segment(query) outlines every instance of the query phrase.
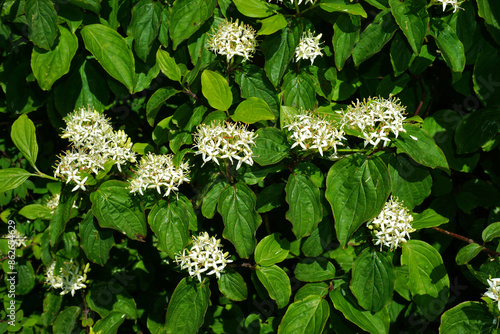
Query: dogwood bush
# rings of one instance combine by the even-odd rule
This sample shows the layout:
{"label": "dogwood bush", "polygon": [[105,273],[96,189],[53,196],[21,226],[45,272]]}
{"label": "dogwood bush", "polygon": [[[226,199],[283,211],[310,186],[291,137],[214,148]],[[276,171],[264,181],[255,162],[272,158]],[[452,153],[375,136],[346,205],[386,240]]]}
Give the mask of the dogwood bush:
{"label": "dogwood bush", "polygon": [[1,118],[0,157],[1,278],[0,332],[45,333],[304,333],[497,333],[500,314],[500,153],[500,71],[500,3],[496,0],[289,0],[142,0],[111,1],[89,0],[7,0],[0,3],[0,106]]}

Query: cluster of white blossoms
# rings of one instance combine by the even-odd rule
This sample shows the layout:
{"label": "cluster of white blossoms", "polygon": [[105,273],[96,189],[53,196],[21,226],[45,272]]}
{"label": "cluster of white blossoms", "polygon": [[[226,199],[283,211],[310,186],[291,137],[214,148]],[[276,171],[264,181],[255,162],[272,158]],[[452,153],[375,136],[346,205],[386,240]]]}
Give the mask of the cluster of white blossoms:
{"label": "cluster of white blossoms", "polygon": [[202,154],[203,164],[212,160],[219,165],[218,159],[227,159],[234,165],[234,159],[238,161],[236,169],[239,169],[243,163],[253,166],[252,151],[251,146],[255,145],[256,134],[252,131],[248,131],[245,125],[239,125],[236,123],[225,122],[222,124],[214,122],[209,125],[205,124],[199,125],[197,131],[194,135],[195,146],[197,149],[196,155]]}
{"label": "cluster of white blossoms", "polygon": [[45,206],[51,210],[51,213],[54,213],[59,204],[60,199],[60,195],[59,193],[50,197],[45,205]]}
{"label": "cluster of white blossoms", "polygon": [[[295,1],[297,1],[297,4],[300,5],[301,5],[301,4],[303,0],[294,0],[290,0],[291,4],[293,5]],[[308,3],[314,4],[314,1],[316,0],[305,0],[306,5]],[[283,3],[283,0],[277,0],[278,2]],[[268,0],[268,2],[271,2],[271,0]]]}
{"label": "cluster of white blossoms", "polygon": [[161,188],[166,187],[164,196],[169,196],[169,194],[177,192],[180,185],[185,182],[189,182],[188,173],[189,175],[189,167],[188,163],[182,163],[178,166],[175,166],[172,155],[162,154],[164,155],[157,155],[150,153],[141,159],[138,169],[134,178],[130,179],[130,193],[139,193],[144,196],[144,191],[149,188],[156,189],[160,195],[161,193]]}
{"label": "cluster of white blossoms", "polygon": [[454,9],[453,13],[454,12],[456,12],[459,8],[460,10],[460,4],[464,1],[454,0],[434,0],[438,3],[441,3],[443,7],[443,11],[445,11],[447,5],[451,5]]}
{"label": "cluster of white blossoms", "polygon": [[390,248],[391,251],[407,241],[410,237],[409,233],[411,233],[415,231],[412,226],[413,217],[407,208],[403,206],[403,204],[391,196],[390,200],[386,202],[380,214],[375,218],[367,223],[367,227],[372,230],[376,238],[374,245],[380,245],[380,249],[382,252],[382,246],[386,246]]}
{"label": "cluster of white blossoms", "polygon": [[9,233],[2,236],[3,239],[12,240],[8,242],[10,243],[9,244],[14,246],[16,248],[27,247],[26,243],[28,239],[27,237],[26,237],[20,232],[16,229],[11,233],[9,231]]}
{"label": "cluster of white blossoms", "polygon": [[225,55],[228,61],[236,55],[243,57],[243,61],[249,60],[252,56],[256,49],[257,44],[256,39],[256,31],[250,26],[238,23],[238,19],[235,23],[225,20],[225,22],[219,25],[216,30],[209,38],[207,45],[210,50],[216,54]]}
{"label": "cluster of white blossoms", "polygon": [[291,148],[300,146],[303,151],[319,152],[322,157],[325,151],[329,151],[333,149],[335,155],[337,151],[337,146],[339,145],[343,146],[342,140],[345,140],[344,132],[341,126],[336,126],[333,122],[309,112],[305,112],[294,116],[293,122],[284,126],[289,132],[289,138],[294,142]]}
{"label": "cluster of white blossoms", "polygon": [[73,147],[71,151],[67,151],[63,154],[59,156],[60,160],[56,166],[55,175],[66,179],[66,183],[72,182],[77,185],[71,191],[75,191],[79,189],[86,190],[85,183],[88,177],[82,178],[81,172],[97,174],[101,170],[105,169],[104,164],[109,161],[114,161],[120,171],[122,166],[128,162],[136,162],[135,153],[131,150],[132,144],[129,137],[122,131],[114,131],[108,119],[94,110],[88,110],[83,108],[68,115],[65,119],[67,126],[63,131],[62,138],[68,138]]}
{"label": "cluster of white blossoms", "polygon": [[192,277],[196,276],[201,283],[201,274],[208,275],[215,274],[218,279],[220,278],[220,274],[224,269],[227,263],[234,262],[228,259],[229,253],[223,253],[220,240],[209,236],[208,232],[203,232],[198,236],[192,236],[193,243],[190,249],[185,248],[182,253],[175,255],[175,262],[180,265],[181,269],[187,269],[190,276]]}
{"label": "cluster of white blossoms", "polygon": [[322,48],[320,46],[320,41],[322,34],[315,36],[309,31],[306,33],[305,31],[295,50],[295,54],[297,62],[302,59],[309,59],[312,65],[314,61],[317,56],[322,56],[322,51],[321,53]]}
{"label": "cluster of white blossoms", "polygon": [[59,294],[64,295],[70,292],[73,297],[75,292],[75,291],[86,287],[85,283],[87,282],[87,273],[89,270],[89,265],[88,263],[84,266],[81,267],[78,263],[72,260],[68,262],[64,262],[64,266],[60,270],[59,274],[55,276],[54,272],[56,263],[55,260],[46,270],[46,284],[50,285],[53,289],[60,289],[64,290]]}
{"label": "cluster of white blossoms", "polygon": [[488,289],[484,295],[485,296],[489,298],[495,302],[498,302],[498,307],[500,311],[500,278],[491,278],[486,280],[489,285]]}
{"label": "cluster of white blossoms", "polygon": [[390,141],[389,136],[392,132],[397,139],[399,132],[407,132],[403,127],[403,123],[405,119],[404,113],[406,108],[399,103],[399,99],[395,98],[384,99],[385,98],[371,98],[367,101],[360,102],[359,100],[351,105],[347,109],[343,114],[343,123],[347,126],[360,131],[365,140],[364,145],[370,144],[375,147],[382,141],[384,148]]}

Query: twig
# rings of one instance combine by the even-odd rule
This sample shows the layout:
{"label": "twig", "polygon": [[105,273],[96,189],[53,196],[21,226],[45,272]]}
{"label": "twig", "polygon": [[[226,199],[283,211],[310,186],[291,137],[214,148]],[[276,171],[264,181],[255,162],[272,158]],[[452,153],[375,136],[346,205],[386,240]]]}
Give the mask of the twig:
{"label": "twig", "polygon": [[440,228],[438,227],[432,227],[432,229],[455,238],[461,240],[470,244],[477,244],[481,246],[481,251],[483,251],[489,254],[489,255],[496,256],[496,257],[500,256],[500,253],[487,248],[479,244],[472,239],[457,234]]}

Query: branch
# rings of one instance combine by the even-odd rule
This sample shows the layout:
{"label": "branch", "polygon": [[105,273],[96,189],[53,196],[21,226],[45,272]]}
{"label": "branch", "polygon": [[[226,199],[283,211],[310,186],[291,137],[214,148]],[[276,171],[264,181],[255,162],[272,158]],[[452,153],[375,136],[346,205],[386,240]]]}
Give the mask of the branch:
{"label": "branch", "polygon": [[457,234],[440,228],[438,227],[432,227],[432,229],[447,235],[471,244],[477,244],[481,246],[481,251],[483,251],[491,255],[496,257],[500,256],[500,253],[487,248],[479,244],[472,239]]}

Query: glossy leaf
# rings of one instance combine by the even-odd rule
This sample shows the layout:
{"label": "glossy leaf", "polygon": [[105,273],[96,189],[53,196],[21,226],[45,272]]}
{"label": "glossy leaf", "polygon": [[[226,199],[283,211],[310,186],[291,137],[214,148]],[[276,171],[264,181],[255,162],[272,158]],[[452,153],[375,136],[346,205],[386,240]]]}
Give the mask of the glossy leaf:
{"label": "glossy leaf", "polygon": [[36,163],[38,152],[38,146],[36,136],[36,129],[34,123],[30,120],[26,114],[24,114],[19,116],[17,120],[13,123],[11,131],[11,138],[14,144],[30,163],[32,167],[36,169],[35,163]]}
{"label": "glossy leaf", "polygon": [[421,47],[428,30],[429,20],[429,16],[426,9],[427,3],[425,0],[417,0],[410,2],[402,2],[398,0],[389,0],[389,4],[391,8],[391,11],[397,23],[404,34],[413,50],[416,54],[420,53]]}
{"label": "glossy leaf", "polygon": [[159,111],[165,102],[170,98],[179,92],[171,87],[163,87],[155,91],[148,101],[146,107],[146,112],[147,118],[149,125],[153,126],[155,122],[156,117]]}
{"label": "glossy leaf", "polygon": [[442,54],[445,61],[452,71],[460,73],[464,70],[465,64],[465,53],[463,45],[456,34],[449,25],[444,22],[444,21],[437,18],[432,18],[430,21],[430,29],[429,31],[431,35],[435,40]]}
{"label": "glossy leaf", "polygon": [[19,168],[9,168],[5,169],[0,169],[0,194],[8,190],[16,188],[22,184],[28,179],[31,174],[27,171],[23,169]]}
{"label": "glossy leaf", "polygon": [[455,260],[458,265],[465,265],[480,253],[483,247],[480,245],[475,243],[471,243],[471,244],[465,246],[460,249],[457,254]]}
{"label": "glossy leaf", "polygon": [[245,282],[243,278],[239,273],[232,269],[226,269],[221,275],[220,279],[217,281],[219,289],[226,297],[234,301],[242,301],[246,299],[248,294],[247,287]]}
{"label": "glossy leaf", "polygon": [[46,206],[39,204],[29,204],[31,205],[24,206],[18,213],[31,220],[34,220],[38,218],[46,220],[50,220],[52,216],[52,213],[50,209]]}
{"label": "glossy leaf", "polygon": [[[16,276],[15,293],[17,295],[25,295],[29,293],[33,289],[35,285],[35,272],[31,263],[31,262],[27,261],[24,259],[19,259],[15,266],[15,270],[16,274],[13,274]],[[12,277],[6,273],[5,278]],[[10,286],[10,284],[6,284],[6,286]]]}
{"label": "glossy leaf", "polygon": [[483,230],[482,234],[482,238],[484,242],[488,242],[496,238],[500,237],[500,222],[496,222],[489,225]]}
{"label": "glossy leaf", "polygon": [[219,73],[208,70],[205,70],[202,74],[201,78],[202,86],[202,92],[205,97],[213,108],[224,111],[228,110],[230,108],[233,99],[231,91],[227,81]]}
{"label": "glossy leaf", "polygon": [[181,71],[178,65],[176,64],[175,59],[172,58],[167,51],[160,49],[159,48],[156,54],[156,59],[159,65],[161,72],[167,76],[170,80],[175,81],[181,81]]}
{"label": "glossy leaf", "polygon": [[202,215],[208,219],[212,219],[215,215],[218,201],[220,195],[224,189],[228,186],[227,182],[221,180],[217,180],[208,186],[208,189],[203,198],[202,207]]}
{"label": "glossy leaf", "polygon": [[283,97],[283,105],[293,107],[300,110],[300,109],[311,110],[317,103],[315,91],[315,85],[314,81],[310,75],[302,71],[300,74],[296,75],[292,73],[287,74],[284,79],[283,90],[284,88]]}
{"label": "glossy leaf", "polygon": [[446,334],[473,333],[489,333],[495,330],[496,325],[491,321],[491,313],[488,309],[487,305],[482,302],[468,301],[460,304],[448,310],[442,315],[439,329],[439,333]]}
{"label": "glossy leaf", "polygon": [[275,120],[275,115],[271,111],[269,107],[266,102],[256,97],[251,97],[244,101],[239,104],[231,118],[235,121],[251,124],[262,121],[269,120]]}
{"label": "glossy leaf", "polygon": [[117,333],[120,326],[125,320],[125,314],[119,311],[113,311],[103,318],[98,320],[92,328],[95,333],[100,333],[98,332],[113,334]]}
{"label": "glossy leaf", "polygon": [[176,50],[179,44],[190,37],[193,33],[197,31],[208,18],[212,16],[215,6],[217,2],[214,0],[178,0],[174,2],[169,20],[169,33],[173,43],[173,49]]}
{"label": "glossy leaf", "polygon": [[28,25],[28,35],[30,40],[38,47],[47,50],[51,50],[57,36],[58,29],[57,22],[58,20],[57,13],[52,2],[48,0],[28,0],[25,5],[26,17],[26,21]]}
{"label": "glossy leaf", "polygon": [[262,166],[272,165],[280,161],[288,155],[291,149],[284,134],[279,129],[268,127],[270,128],[261,128],[256,133],[257,137],[255,140],[255,145],[253,148],[253,158],[255,162]]}
{"label": "glossy leaf", "polygon": [[286,273],[279,267],[275,265],[269,266],[262,266],[258,265],[256,271],[256,273],[259,280],[264,286],[268,292],[270,297],[277,302],[278,308],[282,308],[288,305],[289,299],[291,295],[291,290],[290,281]]}
{"label": "glossy leaf", "polygon": [[132,10],[132,19],[128,28],[134,38],[134,49],[138,57],[145,62],[149,55],[158,34],[161,21],[162,7],[160,3],[152,0],[145,0],[137,3]]}
{"label": "glossy leaf", "polygon": [[80,245],[89,260],[102,266],[109,260],[109,253],[111,249],[115,244],[112,231],[108,229],[102,229],[94,218],[94,216],[90,210],[79,225],[80,237]]}
{"label": "glossy leaf", "polygon": [[[126,289],[115,279],[109,282],[105,282],[103,281],[92,285],[85,297],[89,308],[97,313],[103,318],[115,311],[120,312],[125,315],[127,319],[138,319],[138,312],[136,302]],[[126,282],[131,279],[130,276],[125,276],[121,280]]]}
{"label": "glossy leaf", "polygon": [[296,278],[301,281],[306,282],[318,282],[335,279],[335,268],[333,264],[326,258],[319,257],[317,258],[306,258],[300,261],[295,268],[294,273]]}
{"label": "glossy leaf", "polygon": [[352,16],[347,14],[343,14],[335,21],[334,28],[334,34],[332,40],[336,67],[339,71],[343,68],[346,61],[351,55],[354,45],[359,39],[361,24],[359,16]]}
{"label": "glossy leaf", "polygon": [[[500,132],[500,112],[496,109],[481,109],[467,115],[460,121],[455,133],[455,141],[457,145],[457,153],[470,153],[476,151],[488,141],[490,140]],[[474,132],[474,136],[470,135]]]}
{"label": "glossy leaf", "polygon": [[80,307],[76,306],[69,306],[59,313],[53,325],[53,333],[70,334],[74,331],[73,330],[77,324],[78,317],[80,316],[81,311]]}
{"label": "glossy leaf", "polygon": [[420,229],[427,228],[436,227],[443,224],[448,223],[449,219],[437,213],[433,209],[429,208],[422,212],[414,215],[414,219],[412,223],[412,227],[418,230]]}
{"label": "glossy leaf", "polygon": [[320,7],[324,10],[328,12],[336,12],[347,13],[353,15],[358,15],[366,18],[367,14],[363,8],[361,4],[357,3],[353,4],[348,1],[340,0],[325,0],[320,3]]}
{"label": "glossy leaf", "polygon": [[263,238],[257,245],[255,251],[254,257],[256,263],[262,266],[269,266],[278,263],[282,262],[287,257],[289,253],[290,245],[289,241],[287,240],[278,233],[274,233]]}
{"label": "glossy leaf", "polygon": [[327,301],[319,296],[310,296],[290,304],[278,328],[278,334],[322,334],[330,314],[330,309]]}
{"label": "glossy leaf", "polygon": [[49,227],[50,241],[50,246],[55,246],[60,240],[62,235],[66,228],[66,224],[67,224],[71,217],[71,212],[78,193],[71,192],[69,188],[64,188],[60,195],[59,204],[55,210],[50,221]]}
{"label": "glossy leaf", "polygon": [[483,18],[486,24],[486,27],[490,34],[496,42],[496,43],[500,43],[500,7],[498,2],[493,0],[477,0],[478,11],[478,15]]}
{"label": "glossy leaf", "polygon": [[262,25],[261,29],[257,32],[257,35],[270,35],[284,28],[288,25],[288,23],[283,15],[278,13],[278,14],[269,17],[260,21]]}
{"label": "glossy leaf", "polygon": [[237,9],[244,15],[248,17],[257,18],[263,18],[272,15],[274,11],[271,5],[266,2],[262,0],[233,0],[234,4],[235,4]]}
{"label": "glossy leaf", "polygon": [[41,319],[44,326],[48,326],[53,324],[59,312],[63,298],[59,293],[50,292],[45,295],[43,302],[43,312],[41,316]]}

